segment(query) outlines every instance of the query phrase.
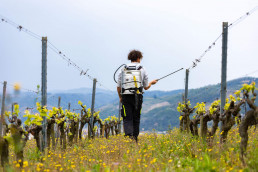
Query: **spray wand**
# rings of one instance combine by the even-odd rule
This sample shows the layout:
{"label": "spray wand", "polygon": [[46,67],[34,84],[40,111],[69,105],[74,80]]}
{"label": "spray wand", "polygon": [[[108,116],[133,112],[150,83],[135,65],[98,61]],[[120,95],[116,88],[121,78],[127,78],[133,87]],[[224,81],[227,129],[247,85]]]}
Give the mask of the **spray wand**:
{"label": "spray wand", "polygon": [[158,79],[155,79],[158,81],[167,77],[175,73],[184,69],[185,68],[182,68],[169,74]]}

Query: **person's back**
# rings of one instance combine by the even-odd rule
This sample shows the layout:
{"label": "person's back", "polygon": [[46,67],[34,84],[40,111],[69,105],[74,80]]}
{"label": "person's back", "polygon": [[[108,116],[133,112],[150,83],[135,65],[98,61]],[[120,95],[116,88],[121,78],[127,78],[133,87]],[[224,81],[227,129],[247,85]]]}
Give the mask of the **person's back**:
{"label": "person's back", "polygon": [[[129,54],[127,59],[131,61],[132,62],[128,64],[120,71],[118,79],[117,91],[120,99],[120,101],[122,104],[121,114],[123,118],[123,122],[125,135],[135,139],[137,141],[138,136],[139,134],[140,118],[143,99],[143,87],[146,91],[147,90],[153,85],[157,83],[157,80],[154,80],[149,83],[148,82],[148,75],[146,71],[142,65],[141,66],[140,62],[142,58],[143,57],[141,52],[136,50],[132,50]],[[135,75],[130,77],[134,79],[133,81],[132,81],[128,79],[122,78],[126,76],[124,73],[125,71],[129,71],[128,74],[129,75],[134,72],[129,72],[134,70],[136,75],[138,70],[141,78],[137,80]],[[126,87],[126,84],[130,84],[130,87]],[[133,88],[132,84],[135,84]]]}

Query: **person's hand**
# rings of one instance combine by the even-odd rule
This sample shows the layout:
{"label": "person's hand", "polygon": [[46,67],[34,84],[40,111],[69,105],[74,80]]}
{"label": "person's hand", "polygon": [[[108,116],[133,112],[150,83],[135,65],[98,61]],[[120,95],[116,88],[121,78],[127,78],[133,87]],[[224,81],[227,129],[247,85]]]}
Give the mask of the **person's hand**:
{"label": "person's hand", "polygon": [[147,90],[152,86],[150,85],[155,85],[158,81],[159,80],[154,80],[150,82],[149,83],[147,87],[144,87],[145,90]]}
{"label": "person's hand", "polygon": [[158,81],[159,80],[154,80],[150,82],[151,85],[155,85]]}
{"label": "person's hand", "polygon": [[121,104],[122,102],[122,97],[119,97]]}

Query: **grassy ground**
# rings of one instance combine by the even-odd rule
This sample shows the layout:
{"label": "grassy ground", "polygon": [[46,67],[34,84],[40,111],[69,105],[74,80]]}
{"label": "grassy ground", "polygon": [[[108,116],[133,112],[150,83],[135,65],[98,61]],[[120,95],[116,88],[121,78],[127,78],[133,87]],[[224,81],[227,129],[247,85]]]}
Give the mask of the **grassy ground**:
{"label": "grassy ground", "polygon": [[10,166],[6,171],[79,171],[128,171],[258,171],[258,132],[253,126],[250,130],[246,161],[247,165],[243,166],[239,158],[240,151],[239,147],[240,143],[240,138],[237,128],[232,129],[229,134],[227,143],[223,145],[219,145],[219,133],[216,134],[212,143],[207,143],[202,141],[198,138],[194,138],[189,134],[181,134],[178,129],[174,129],[169,134],[161,135],[153,133],[141,135],[137,144],[126,138],[121,135],[110,137],[110,139],[101,138],[97,138],[93,140],[85,140],[70,147],[63,151],[58,147],[55,151],[51,150],[47,154],[42,157],[36,150],[34,141],[28,142],[24,151],[24,162],[23,168],[19,167],[19,163],[15,160],[15,156],[11,150],[10,159]]}

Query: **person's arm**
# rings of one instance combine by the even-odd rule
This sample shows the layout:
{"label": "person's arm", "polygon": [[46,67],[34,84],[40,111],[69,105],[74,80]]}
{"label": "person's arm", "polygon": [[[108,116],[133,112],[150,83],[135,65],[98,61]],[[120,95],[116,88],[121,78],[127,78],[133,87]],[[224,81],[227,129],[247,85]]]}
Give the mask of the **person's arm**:
{"label": "person's arm", "polygon": [[119,95],[120,102],[122,102],[121,89],[120,87],[117,87],[118,97]]}
{"label": "person's arm", "polygon": [[141,70],[143,73],[143,86],[145,90],[148,90],[151,86],[152,85],[156,84],[158,81],[159,80],[154,80],[148,83],[148,74],[145,69],[146,68],[142,68],[142,70]]}
{"label": "person's arm", "polygon": [[152,86],[150,85],[155,85],[158,81],[159,80],[154,80],[150,82],[147,87],[144,87],[145,90],[147,90]]}

